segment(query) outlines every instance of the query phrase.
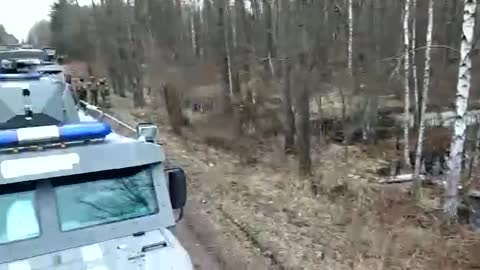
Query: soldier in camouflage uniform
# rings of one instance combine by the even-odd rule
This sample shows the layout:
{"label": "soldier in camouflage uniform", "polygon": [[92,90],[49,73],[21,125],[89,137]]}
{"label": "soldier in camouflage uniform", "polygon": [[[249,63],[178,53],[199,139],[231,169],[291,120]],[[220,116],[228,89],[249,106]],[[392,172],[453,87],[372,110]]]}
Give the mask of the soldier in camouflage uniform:
{"label": "soldier in camouflage uniform", "polygon": [[109,108],[111,107],[110,100],[110,90],[108,86],[108,84],[105,78],[102,78],[99,83],[100,85],[99,89],[102,99],[102,104],[105,108]]}
{"label": "soldier in camouflage uniform", "polygon": [[78,99],[78,94],[77,89],[75,84],[74,86],[74,82],[71,75],[70,74],[66,74],[65,77],[65,81],[67,85],[68,89],[70,92],[74,100],[75,104],[79,105],[78,104],[79,100]]}
{"label": "soldier in camouflage uniform", "polygon": [[[77,80],[76,89],[77,95],[79,100],[83,101],[87,101],[87,96],[88,94],[84,79],[82,78],[80,78],[78,82]],[[84,108],[86,107],[82,104],[79,104]]]}
{"label": "soldier in camouflage uniform", "polygon": [[89,85],[89,89],[91,104],[96,106],[100,105],[98,103],[98,86],[96,82],[95,77],[91,76],[90,79]]}
{"label": "soldier in camouflage uniform", "polygon": [[80,82],[78,83],[77,88],[78,96],[80,100],[87,101],[87,89],[85,85],[84,79],[82,78],[80,78]]}

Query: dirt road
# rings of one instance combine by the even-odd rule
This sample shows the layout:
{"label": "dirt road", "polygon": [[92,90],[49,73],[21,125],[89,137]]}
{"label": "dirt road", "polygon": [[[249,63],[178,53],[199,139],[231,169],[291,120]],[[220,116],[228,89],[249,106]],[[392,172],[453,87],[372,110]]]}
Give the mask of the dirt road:
{"label": "dirt road", "polygon": [[[236,269],[253,269],[257,270],[268,269],[275,269],[268,258],[261,255],[257,248],[250,243],[245,235],[241,233],[235,225],[213,214],[218,205],[211,205],[208,200],[195,192],[200,186],[202,181],[207,181],[213,177],[218,178],[224,177],[211,171],[211,164],[198,158],[198,153],[193,154],[180,139],[170,135],[169,136],[159,136],[165,140],[168,137],[168,141],[163,141],[167,154],[172,163],[182,166],[188,174],[189,186],[189,200],[183,218],[178,224],[176,230],[178,237],[191,256],[195,269],[205,270]],[[136,119],[131,113],[132,108],[131,100],[114,96],[112,102],[114,106],[113,111],[114,115],[131,126],[135,126],[142,119]],[[167,130],[163,126],[159,127],[160,134],[167,134]]]}

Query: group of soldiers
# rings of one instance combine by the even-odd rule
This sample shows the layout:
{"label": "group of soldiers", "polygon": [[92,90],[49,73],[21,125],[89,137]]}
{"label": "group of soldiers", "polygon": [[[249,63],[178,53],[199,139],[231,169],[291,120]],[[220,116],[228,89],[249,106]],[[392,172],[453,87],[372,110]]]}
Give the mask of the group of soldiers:
{"label": "group of soldiers", "polygon": [[[75,84],[75,88],[74,89],[79,99],[90,103],[93,105],[108,108],[111,106],[110,101],[110,90],[107,82],[105,78],[102,78],[97,81],[94,76],[91,76],[89,80],[85,82],[84,78],[80,78]],[[100,103],[99,96],[102,98]]]}

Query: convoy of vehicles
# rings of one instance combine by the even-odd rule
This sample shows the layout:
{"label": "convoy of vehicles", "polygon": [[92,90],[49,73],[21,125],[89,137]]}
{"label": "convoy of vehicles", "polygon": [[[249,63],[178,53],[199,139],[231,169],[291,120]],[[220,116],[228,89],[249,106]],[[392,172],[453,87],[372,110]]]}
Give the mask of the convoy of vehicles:
{"label": "convoy of vehicles", "polygon": [[112,121],[124,124],[87,103],[84,107],[76,105],[65,81],[52,78],[46,70],[48,66],[39,65],[29,70],[18,69],[19,59],[3,58],[0,74],[0,269],[170,269],[193,269],[189,255],[176,238],[174,229],[186,201],[186,183],[185,174],[181,168],[167,168],[165,164],[166,158],[162,147],[156,143],[157,127],[151,124],[138,124],[135,138],[125,137],[114,132],[111,127]]}

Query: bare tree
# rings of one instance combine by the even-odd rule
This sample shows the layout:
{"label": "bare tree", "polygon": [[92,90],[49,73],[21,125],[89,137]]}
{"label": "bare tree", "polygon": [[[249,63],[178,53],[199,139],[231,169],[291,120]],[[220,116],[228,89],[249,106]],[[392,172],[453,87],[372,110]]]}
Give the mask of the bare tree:
{"label": "bare tree", "polygon": [[264,9],[266,26],[266,50],[268,58],[268,61],[265,61],[265,69],[266,71],[271,73],[272,76],[275,76],[275,70],[273,64],[272,58],[276,58],[276,50],[274,46],[274,31],[272,13],[272,1],[270,0],[263,0],[262,5]]}
{"label": "bare tree", "polygon": [[[416,32],[417,25],[416,21],[417,13],[417,0],[413,0],[412,3],[413,7],[412,14],[413,14],[412,18],[412,22],[411,45],[411,51],[412,55],[411,56],[412,70],[414,89],[413,88],[414,93],[414,97],[415,103],[414,107],[415,109],[414,114],[415,127],[419,123],[420,119],[419,120],[420,114],[420,103],[419,94],[418,79],[416,59],[417,54],[416,53],[416,38],[417,30]],[[428,32],[427,35],[428,37]]]}
{"label": "bare tree", "polygon": [[430,85],[431,53],[433,30],[433,24],[434,0],[429,0],[428,17],[428,24],[426,42],[426,46],[425,65],[423,85],[422,98],[422,104],[421,102],[418,136],[416,151],[414,171],[414,184],[413,189],[415,193],[418,193],[420,186],[420,173],[422,152],[423,148],[423,144],[425,128],[425,122],[422,120],[425,115],[428,102],[428,93]]}
{"label": "bare tree", "polygon": [[227,13],[226,9],[228,9],[228,1],[224,0],[217,0],[218,10],[218,36],[220,37],[219,48],[221,52],[220,57],[222,65],[222,73],[224,92],[224,109],[226,113],[232,114],[233,110],[231,102],[231,98],[233,94],[232,86],[231,73],[231,69],[230,48],[228,42],[228,26],[226,26],[226,22],[225,15]]}
{"label": "bare tree", "polygon": [[347,66],[349,70],[351,75],[353,76],[353,30],[354,32],[353,25],[354,21],[353,23],[354,18],[353,13],[353,0],[347,0],[348,2],[348,53],[348,62]]}
{"label": "bare tree", "polygon": [[[409,167],[412,150],[409,126],[412,117],[417,125],[422,99],[421,91],[429,91],[421,86],[426,77],[423,64],[423,51],[431,55],[430,70],[437,70],[439,61],[446,65],[438,77],[427,71],[430,87],[437,93],[426,100],[432,108],[447,105],[453,88],[443,74],[452,76],[456,65],[444,60],[442,55],[425,44],[427,22],[424,2],[415,0],[395,1],[369,0],[353,1],[223,0],[131,0],[127,1],[113,0],[93,1],[92,6],[80,6],[70,0],[57,0],[52,8],[50,24],[52,45],[57,47],[59,52],[88,63],[94,71],[105,72],[115,93],[132,99],[138,107],[143,105],[144,88],[160,89],[163,82],[170,82],[179,92],[178,103],[180,107],[191,104],[189,95],[205,85],[208,89],[221,85],[222,91],[211,95],[219,95],[207,102],[217,109],[223,101],[227,121],[237,121],[240,134],[245,126],[242,122],[251,124],[247,136],[255,133],[255,139],[263,139],[269,136],[259,131],[267,115],[281,115],[284,120],[285,145],[287,152],[294,147],[304,154],[309,147],[310,121],[315,125],[317,118],[311,120],[309,105],[321,100],[320,123],[332,122],[347,146],[354,141],[380,134],[380,130],[392,130],[384,120],[384,100],[396,104],[405,103],[394,109],[396,116],[404,117],[403,136],[404,148],[400,158]],[[460,5],[455,1],[442,5],[435,5],[432,42],[447,42],[459,32],[460,21],[454,19]],[[415,102],[415,116],[410,111],[410,97],[413,91]],[[173,81],[172,73],[186,79],[179,83]],[[453,25],[441,25],[444,18],[457,23]],[[428,144],[417,146],[418,155],[424,147],[428,152]],[[331,95],[337,99],[329,109]],[[339,127],[343,118],[344,134]],[[427,138],[423,130],[418,136]],[[450,42],[449,46],[455,48],[456,42]],[[339,104],[345,105],[340,111]]]}
{"label": "bare tree", "polygon": [[471,53],[474,37],[475,20],[477,4],[477,0],[464,0],[464,7],[461,43],[461,52],[457,85],[456,104],[456,116],[454,124],[454,130],[450,150],[450,156],[448,162],[448,178],[446,188],[446,197],[444,203],[444,209],[446,213],[451,220],[456,220],[459,203],[458,192],[458,186],[460,182],[464,148],[466,124],[465,119],[469,95],[469,91],[471,86]]}
{"label": "bare tree", "polygon": [[[311,172],[310,141],[311,139],[310,128],[310,86],[309,81],[311,66],[312,65],[311,61],[308,32],[307,27],[308,26],[306,16],[297,15],[299,19],[301,50],[298,55],[297,71],[300,75],[296,76],[301,80],[299,84],[300,86],[297,96],[296,108],[298,112],[299,119],[298,126],[298,133],[299,165],[299,173],[302,175],[309,175]],[[299,5],[299,11],[305,14],[305,13],[310,7],[307,1],[302,1]]]}
{"label": "bare tree", "polygon": [[409,168],[411,163],[410,162],[409,139],[410,113],[410,85],[409,81],[410,67],[410,47],[409,43],[410,37],[409,30],[410,8],[411,0],[405,0],[404,9],[403,27],[404,35],[404,48],[405,52],[404,57],[405,57],[404,62],[404,125],[403,129],[404,141],[404,162],[406,167]]}
{"label": "bare tree", "polygon": [[276,16],[281,18],[281,23],[279,26],[279,39],[280,37],[279,47],[283,58],[282,65],[282,69],[283,83],[282,87],[283,91],[282,94],[284,110],[284,116],[285,120],[284,127],[285,143],[284,147],[285,153],[290,153],[294,150],[295,142],[295,116],[293,110],[291,87],[291,71],[292,67],[291,58],[289,58],[289,36],[288,36],[290,24],[291,12],[290,14],[291,3],[287,0],[279,0],[279,5],[280,13]]}

